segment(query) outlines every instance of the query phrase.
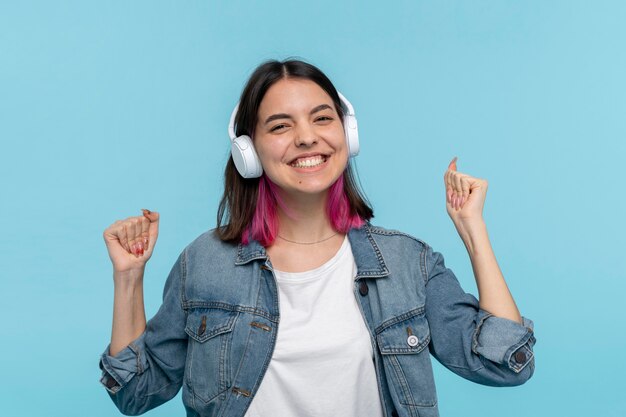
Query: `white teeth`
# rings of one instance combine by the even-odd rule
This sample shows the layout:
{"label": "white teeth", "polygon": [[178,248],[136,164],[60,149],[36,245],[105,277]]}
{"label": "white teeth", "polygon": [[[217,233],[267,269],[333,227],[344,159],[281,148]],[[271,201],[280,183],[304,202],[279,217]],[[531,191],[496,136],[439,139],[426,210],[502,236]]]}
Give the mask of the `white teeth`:
{"label": "white teeth", "polygon": [[294,167],[303,168],[310,167],[314,167],[322,164],[325,160],[324,156],[319,155],[317,156],[307,158],[299,159],[290,164]]}

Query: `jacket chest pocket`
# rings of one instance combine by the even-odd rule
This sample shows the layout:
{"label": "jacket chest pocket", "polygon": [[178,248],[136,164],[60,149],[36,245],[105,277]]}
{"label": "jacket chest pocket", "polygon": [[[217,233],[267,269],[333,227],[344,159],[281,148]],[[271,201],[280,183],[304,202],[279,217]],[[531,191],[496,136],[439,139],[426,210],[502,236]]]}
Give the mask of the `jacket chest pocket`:
{"label": "jacket chest pocket", "polygon": [[431,361],[428,346],[430,339],[429,325],[422,309],[418,309],[399,316],[399,320],[391,320],[391,324],[380,326],[376,333],[378,347],[382,357],[386,375],[401,404],[406,406],[423,407],[435,407],[437,400]]}
{"label": "jacket chest pocket", "polygon": [[231,370],[230,351],[232,339],[232,332],[238,313],[226,310],[202,308],[189,309],[185,330],[189,337],[189,341],[186,364],[185,381],[191,393],[196,397],[207,403],[227,390],[230,384],[232,374]]}

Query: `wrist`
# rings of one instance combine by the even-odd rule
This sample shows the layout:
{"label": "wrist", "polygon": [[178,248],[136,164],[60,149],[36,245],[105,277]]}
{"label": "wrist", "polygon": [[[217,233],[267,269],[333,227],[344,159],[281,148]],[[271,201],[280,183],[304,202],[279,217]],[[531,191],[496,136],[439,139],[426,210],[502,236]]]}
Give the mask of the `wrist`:
{"label": "wrist", "polygon": [[131,291],[142,287],[143,284],[144,268],[137,269],[133,269],[124,271],[114,271],[114,286],[116,291]]}
{"label": "wrist", "polygon": [[457,230],[470,256],[474,255],[477,249],[481,247],[486,243],[489,243],[489,241],[486,224],[482,218],[476,220],[466,221],[457,226]]}

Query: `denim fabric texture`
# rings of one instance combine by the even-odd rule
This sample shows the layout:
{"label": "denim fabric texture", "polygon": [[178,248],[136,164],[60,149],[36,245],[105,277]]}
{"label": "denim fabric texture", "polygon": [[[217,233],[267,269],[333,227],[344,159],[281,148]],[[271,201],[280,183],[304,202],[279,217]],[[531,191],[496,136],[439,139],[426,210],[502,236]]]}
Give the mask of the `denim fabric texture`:
{"label": "denim fabric texture", "polygon": [[[114,357],[108,355],[108,346],[101,357],[102,383],[121,412],[130,415],[141,414],[171,399],[183,387],[183,402],[188,416],[243,417],[261,382],[272,356],[280,320],[277,284],[265,248],[255,241],[246,246],[221,242],[211,230],[200,236],[184,249],[172,269],[165,285],[162,305],[141,336]],[[533,346],[535,342],[532,321],[524,317],[522,324],[495,316],[479,308],[477,298],[463,291],[451,270],[445,267],[443,257],[422,241],[400,232],[380,228],[367,223],[361,228],[351,230],[348,235],[358,271],[354,281],[354,294],[370,333],[379,390],[385,416],[438,417],[437,397],[430,356],[434,357],[447,368],[466,379],[485,385],[510,386],[524,384],[534,373]]]}

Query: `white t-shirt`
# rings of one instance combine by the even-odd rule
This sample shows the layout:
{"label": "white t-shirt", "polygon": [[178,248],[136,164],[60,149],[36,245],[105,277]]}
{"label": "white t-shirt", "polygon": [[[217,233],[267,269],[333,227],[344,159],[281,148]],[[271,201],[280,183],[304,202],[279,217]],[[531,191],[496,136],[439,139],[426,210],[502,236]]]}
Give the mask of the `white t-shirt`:
{"label": "white t-shirt", "polygon": [[245,417],[285,417],[368,416],[379,417],[383,415],[374,366],[372,346],[367,328],[354,296],[353,290],[356,267],[347,236],[341,247],[335,256],[323,265],[313,270],[297,273],[274,271],[278,284],[281,315],[275,350],[266,373]]}

